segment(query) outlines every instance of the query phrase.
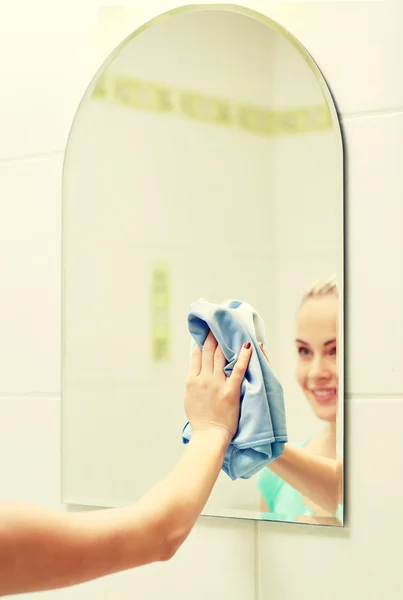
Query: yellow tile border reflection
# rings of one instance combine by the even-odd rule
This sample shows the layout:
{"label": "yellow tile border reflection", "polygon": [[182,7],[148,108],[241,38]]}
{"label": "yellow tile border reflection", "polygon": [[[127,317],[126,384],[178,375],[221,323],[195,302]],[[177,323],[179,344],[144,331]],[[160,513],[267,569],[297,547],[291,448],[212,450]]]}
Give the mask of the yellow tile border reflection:
{"label": "yellow tile border reflection", "polygon": [[91,96],[93,100],[110,102],[131,109],[151,111],[159,114],[175,116],[209,124],[237,128],[252,133],[271,137],[276,136],[295,135],[332,130],[332,119],[328,106],[324,103],[317,105],[276,110],[261,106],[238,102],[198,92],[176,88],[154,82],[106,72],[100,75],[95,83]]}

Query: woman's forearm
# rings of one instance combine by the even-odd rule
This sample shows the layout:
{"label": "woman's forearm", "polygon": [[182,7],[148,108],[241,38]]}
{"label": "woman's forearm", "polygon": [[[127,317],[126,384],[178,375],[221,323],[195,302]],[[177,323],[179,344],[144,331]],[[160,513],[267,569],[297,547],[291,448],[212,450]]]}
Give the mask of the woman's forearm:
{"label": "woman's forearm", "polygon": [[226,451],[230,442],[228,432],[216,430],[208,431],[193,432],[192,438],[177,466],[163,479],[144,495],[137,505],[137,509],[149,518],[156,514],[160,514],[160,518],[165,524],[166,538],[168,542],[168,554],[174,553],[187,537],[204,507],[208,499],[220,473]]}
{"label": "woman's forearm", "polygon": [[227,448],[238,427],[240,408],[240,391],[252,351],[250,342],[244,343],[229,379],[224,372],[227,359],[210,331],[201,349],[197,346],[193,349],[185,391],[185,411],[192,429],[192,437],[176,467],[135,505],[130,507],[71,514],[45,510],[22,504],[0,504],[0,595],[31,592],[69,586],[145,564],[170,558],[187,537],[204,506],[219,475]]}
{"label": "woman's forearm", "polygon": [[166,560],[172,556],[188,535],[207,501],[221,468],[228,442],[225,435],[218,431],[197,432],[185,449],[181,459],[175,468],[134,506],[116,509],[97,510],[80,513],[66,513],[42,509],[21,503],[0,503],[0,595],[4,595],[44,590],[73,585],[116,572],[157,561]]}
{"label": "woman's forearm", "polygon": [[287,443],[283,454],[269,465],[268,468],[295,489],[325,510],[333,514],[337,513],[338,506],[342,501],[343,494],[342,485],[342,477],[343,463],[342,459],[331,459],[315,456]]}

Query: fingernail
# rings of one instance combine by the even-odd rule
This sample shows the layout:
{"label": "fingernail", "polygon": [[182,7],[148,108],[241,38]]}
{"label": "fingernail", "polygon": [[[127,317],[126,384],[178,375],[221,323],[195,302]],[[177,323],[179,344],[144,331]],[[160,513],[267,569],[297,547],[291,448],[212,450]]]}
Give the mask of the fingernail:
{"label": "fingernail", "polygon": [[251,346],[251,344],[249,341],[244,343],[244,348],[248,350]]}

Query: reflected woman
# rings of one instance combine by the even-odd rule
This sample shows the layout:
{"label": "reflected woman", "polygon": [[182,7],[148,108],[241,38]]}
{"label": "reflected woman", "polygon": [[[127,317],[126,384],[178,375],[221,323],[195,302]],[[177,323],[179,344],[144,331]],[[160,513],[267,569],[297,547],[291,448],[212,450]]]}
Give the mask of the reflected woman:
{"label": "reflected woman", "polygon": [[[339,493],[342,462],[337,456],[336,427],[338,396],[337,340],[338,328],[338,292],[336,282],[332,279],[312,287],[303,297],[298,310],[296,322],[297,380],[314,414],[326,424],[324,431],[316,437],[293,444],[287,444],[284,454],[261,471],[257,478],[257,484],[262,496],[261,505],[262,511],[276,513],[275,519],[289,521],[330,523],[334,521],[336,516],[341,517],[341,511]],[[322,467],[326,470],[324,480],[319,474]]]}

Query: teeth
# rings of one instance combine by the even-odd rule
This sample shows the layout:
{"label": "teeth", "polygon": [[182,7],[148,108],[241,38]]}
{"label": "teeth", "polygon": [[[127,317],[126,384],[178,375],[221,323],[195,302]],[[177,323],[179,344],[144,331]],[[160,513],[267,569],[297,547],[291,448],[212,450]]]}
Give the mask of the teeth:
{"label": "teeth", "polygon": [[333,390],[330,390],[326,391],[315,391],[314,393],[319,396],[325,396],[329,395],[333,393]]}

